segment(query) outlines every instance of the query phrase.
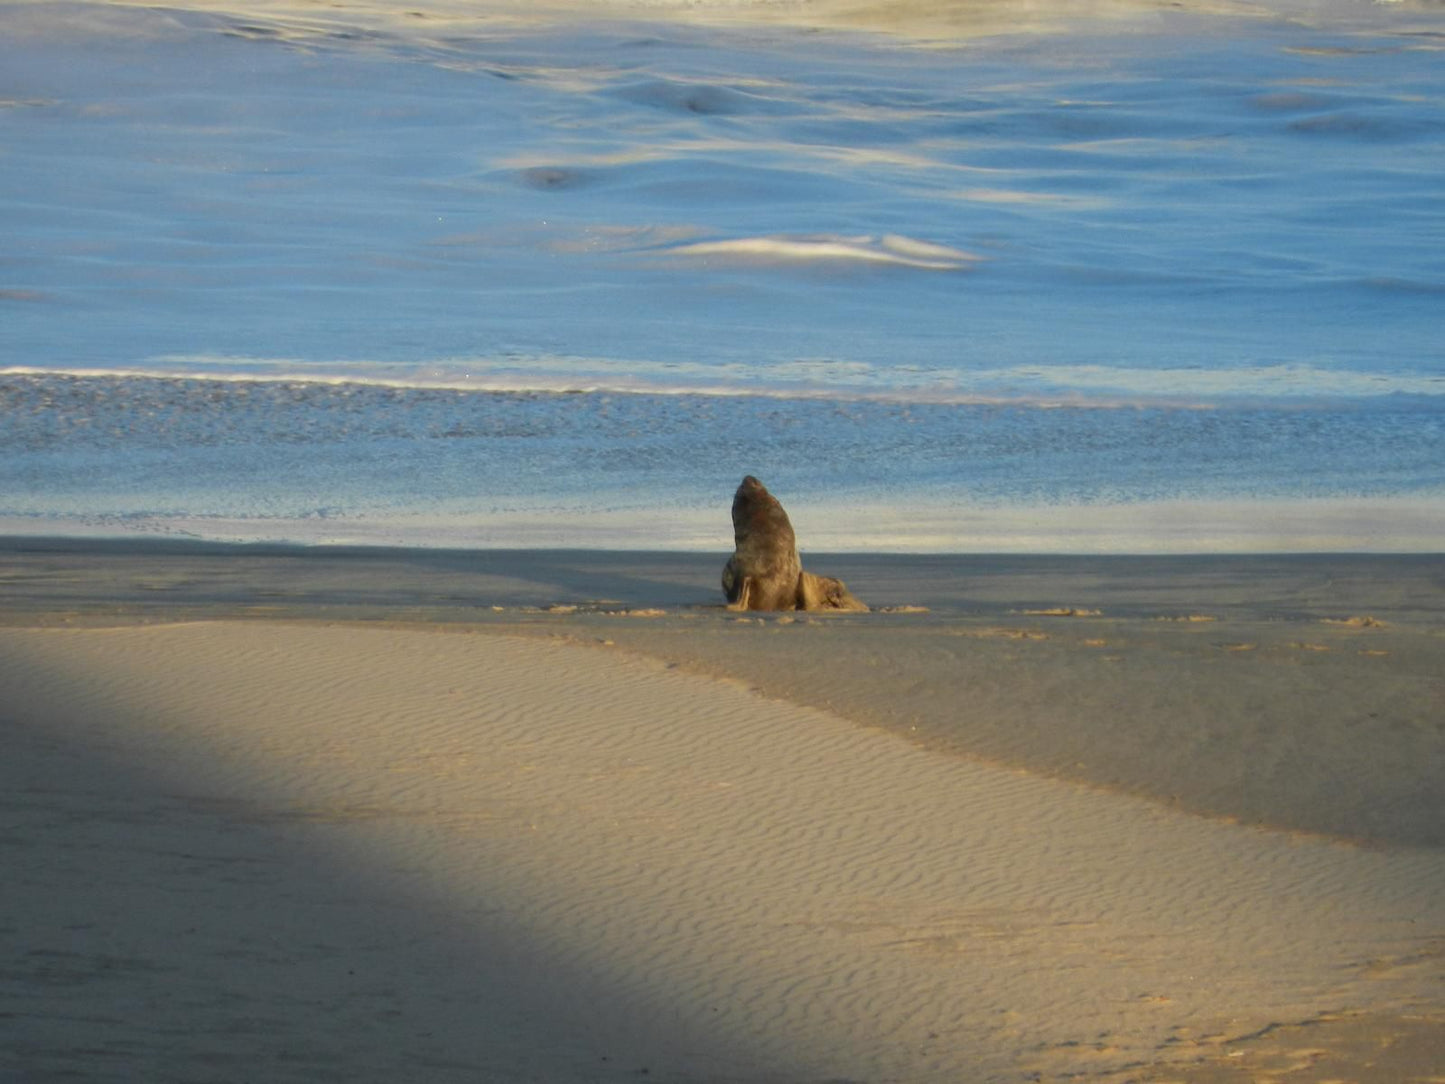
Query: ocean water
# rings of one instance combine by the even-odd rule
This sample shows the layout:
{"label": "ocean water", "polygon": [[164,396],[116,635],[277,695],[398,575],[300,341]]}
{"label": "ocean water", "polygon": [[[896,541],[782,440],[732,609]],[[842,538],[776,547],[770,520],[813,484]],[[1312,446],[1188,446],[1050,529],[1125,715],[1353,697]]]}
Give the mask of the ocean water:
{"label": "ocean water", "polygon": [[0,530],[491,546],[731,548],[728,504],[742,474],[756,473],[786,502],[806,549],[968,551],[1445,550],[1445,3],[1336,0],[1176,4],[713,0],[518,6],[457,0],[137,4],[0,2]]}

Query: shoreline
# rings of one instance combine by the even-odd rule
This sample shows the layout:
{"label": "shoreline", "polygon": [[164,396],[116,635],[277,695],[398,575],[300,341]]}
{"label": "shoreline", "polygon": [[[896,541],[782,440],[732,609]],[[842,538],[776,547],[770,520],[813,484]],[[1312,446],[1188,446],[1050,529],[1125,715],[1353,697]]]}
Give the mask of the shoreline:
{"label": "shoreline", "polygon": [[[882,556],[1220,557],[1320,554],[1432,555],[1441,552],[1445,529],[1445,493],[1415,492],[1371,496],[1165,497],[1137,501],[1015,502],[894,492],[884,497],[875,492],[788,499],[791,518],[809,553],[824,555],[860,553]],[[0,539],[47,538],[107,542],[163,540],[241,545],[419,550],[504,551],[713,552],[729,533],[726,515],[720,515],[716,492],[703,493],[682,487],[665,513],[655,505],[638,503],[627,489],[599,492],[593,505],[584,498],[554,495],[550,504],[525,501],[476,513],[475,502],[450,499],[371,515],[346,511],[356,493],[339,495],[340,506],[323,515],[303,503],[293,516],[245,515],[246,497],[226,515],[144,515],[107,504],[102,493],[70,495],[110,511],[74,517],[39,507],[0,515]],[[65,492],[70,482],[55,477],[55,485]],[[732,481],[719,482],[724,494]]]}
{"label": "shoreline", "polygon": [[[43,614],[91,598],[104,605],[185,612],[242,613],[248,605],[358,607],[358,615],[405,607],[417,612],[433,602],[438,619],[465,609],[486,621],[492,609],[558,605],[707,608],[722,603],[718,583],[728,550],[547,547],[481,547],[223,540],[181,537],[0,534],[0,559],[9,569],[0,615]],[[961,553],[821,552],[803,548],[804,566],[858,584],[876,607],[927,607],[930,613],[960,616],[1010,612],[1010,607],[1056,605],[1062,592],[1077,606],[1107,607],[1114,615],[1159,616],[1204,608],[1265,620],[1331,616],[1359,606],[1382,606],[1425,622],[1445,622],[1445,548],[1439,552],[1295,551],[1236,553]],[[212,590],[201,573],[234,568],[229,592]],[[334,575],[342,566],[385,578],[382,583]]]}

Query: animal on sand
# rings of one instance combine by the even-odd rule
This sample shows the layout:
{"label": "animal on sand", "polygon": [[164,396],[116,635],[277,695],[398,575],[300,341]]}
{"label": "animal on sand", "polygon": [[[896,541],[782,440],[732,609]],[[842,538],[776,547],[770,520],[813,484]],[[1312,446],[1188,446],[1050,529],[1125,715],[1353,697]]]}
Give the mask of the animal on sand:
{"label": "animal on sand", "polygon": [[853,596],[841,581],[803,571],[793,529],[784,507],[755,476],[745,476],[734,497],[731,511],[736,548],[723,570],[722,585],[730,609],[745,611],[788,610],[838,610],[865,611],[869,608]]}

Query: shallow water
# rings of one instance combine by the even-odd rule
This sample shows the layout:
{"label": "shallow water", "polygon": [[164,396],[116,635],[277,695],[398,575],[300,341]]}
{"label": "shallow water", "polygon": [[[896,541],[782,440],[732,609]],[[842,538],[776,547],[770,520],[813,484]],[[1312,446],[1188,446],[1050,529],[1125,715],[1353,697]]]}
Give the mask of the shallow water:
{"label": "shallow water", "polygon": [[6,529],[183,531],[217,536],[727,547],[730,491],[745,471],[761,475],[829,548],[1246,549],[1264,548],[1438,549],[1445,509],[1445,13],[1438,4],[1235,5],[1229,15],[1104,5],[1000,33],[998,5],[878,5],[873,27],[841,27],[827,4],[593,5],[588,21],[507,18],[499,5],[212,5],[156,11],[122,5],[0,3],[0,219],[9,242],[0,258],[0,522]]}

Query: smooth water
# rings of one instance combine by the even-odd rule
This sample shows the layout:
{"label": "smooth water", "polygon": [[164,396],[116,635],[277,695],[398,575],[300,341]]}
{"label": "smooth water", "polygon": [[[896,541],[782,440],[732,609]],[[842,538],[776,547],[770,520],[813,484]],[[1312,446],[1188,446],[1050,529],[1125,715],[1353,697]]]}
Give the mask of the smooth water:
{"label": "smooth water", "polygon": [[870,26],[842,26],[826,3],[598,4],[552,18],[516,18],[500,5],[72,4],[0,3],[0,525],[9,530],[152,530],[210,535],[489,545],[731,546],[726,506],[742,473],[759,474],[792,508],[802,541],[826,548],[1125,550],[1317,548],[1438,550],[1445,519],[1445,7],[1437,3],[1234,4],[1223,13],[1120,6],[1027,5],[878,3]]}

